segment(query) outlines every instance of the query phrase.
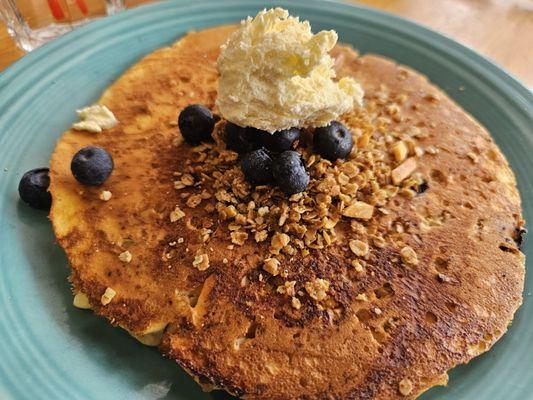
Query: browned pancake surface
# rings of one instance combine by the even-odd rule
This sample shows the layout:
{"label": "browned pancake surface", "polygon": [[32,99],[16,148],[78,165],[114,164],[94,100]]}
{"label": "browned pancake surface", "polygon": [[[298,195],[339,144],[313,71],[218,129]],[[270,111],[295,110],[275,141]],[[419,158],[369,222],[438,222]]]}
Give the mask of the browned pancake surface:
{"label": "browned pancake surface", "polygon": [[[268,244],[247,240],[243,246],[231,246],[227,223],[202,207],[190,208],[173,185],[174,173],[197,155],[192,147],[173,143],[181,136],[174,122],[182,108],[194,102],[214,107],[217,79],[215,63],[219,47],[233,27],[221,27],[188,35],[172,47],[159,50],[144,58],[108,89],[100,101],[112,110],[120,122],[116,128],[98,134],[68,131],[60,139],[51,160],[52,223],[59,242],[65,250],[72,268],[72,282],[76,291],[86,292],[94,312],[138,335],[167,326],[160,349],[204,383],[221,387],[239,396],[261,399],[378,399],[413,398],[431,386],[446,382],[446,371],[490,348],[502,336],[521,302],[525,261],[515,242],[521,222],[520,201],[512,171],[486,131],[468,115],[420,75],[383,58],[370,55],[360,57],[342,45],[335,49],[339,75],[353,75],[364,87],[367,104],[375,104],[379,96],[403,97],[400,107],[401,118],[393,118],[389,129],[401,132],[416,127],[428,133],[417,142],[426,152],[419,157],[417,171],[427,178],[428,190],[414,197],[398,195],[387,205],[388,214],[374,215],[386,225],[403,227],[402,240],[416,251],[419,263],[415,266],[403,265],[397,247],[372,248],[363,273],[354,273],[347,242],[352,234],[347,224],[339,225],[341,239],[336,244],[305,256],[285,257],[283,263],[301,291],[304,283],[318,277],[331,282],[329,303],[319,305],[304,294],[300,310],[291,307],[290,299],[275,292],[282,280],[261,271],[261,261],[267,256]],[[101,188],[80,186],[70,173],[70,161],[77,150],[87,145],[101,145],[113,155],[116,169]],[[210,267],[202,272],[192,265],[199,247],[209,255]],[[102,305],[101,296],[109,286],[118,293],[108,305]],[[187,215],[173,224],[168,217],[177,204]],[[98,198],[102,190],[111,190],[113,198],[106,203]],[[133,255],[130,263],[121,262],[118,255],[127,250]],[[207,246],[202,240],[202,228],[213,231]],[[367,301],[357,300],[358,294],[366,294]],[[189,190],[201,194],[201,186]]]}

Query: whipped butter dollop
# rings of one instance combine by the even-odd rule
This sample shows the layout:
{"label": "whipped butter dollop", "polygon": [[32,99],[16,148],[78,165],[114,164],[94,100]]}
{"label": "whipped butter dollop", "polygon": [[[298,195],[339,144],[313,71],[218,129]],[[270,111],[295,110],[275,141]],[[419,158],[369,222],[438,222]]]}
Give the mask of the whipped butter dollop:
{"label": "whipped butter dollop", "polygon": [[98,133],[105,129],[110,129],[114,127],[118,124],[118,121],[112,112],[106,106],[95,104],[76,111],[80,119],[80,121],[72,125],[72,128],[76,130],[81,130]]}
{"label": "whipped butter dollop", "polygon": [[220,75],[218,93],[216,104],[222,116],[229,121],[241,126],[251,126],[272,133],[276,131],[293,127],[317,127],[324,126],[344,113],[362,104],[363,90],[355,80],[347,77],[335,82],[334,59],[327,53],[335,46],[338,37],[335,31],[322,31],[313,35],[309,22],[290,16],[287,10],[276,8],[259,12],[256,17],[242,21],[239,29],[232,33],[222,47],[217,62],[217,67]]}

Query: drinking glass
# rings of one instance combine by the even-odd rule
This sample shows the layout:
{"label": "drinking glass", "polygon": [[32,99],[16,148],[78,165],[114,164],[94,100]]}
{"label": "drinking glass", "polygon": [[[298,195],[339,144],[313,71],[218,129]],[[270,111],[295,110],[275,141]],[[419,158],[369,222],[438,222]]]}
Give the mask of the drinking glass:
{"label": "drinking glass", "polygon": [[116,13],[124,9],[124,0],[0,0],[0,19],[6,24],[8,31],[19,47],[28,52],[57,37],[97,18]]}

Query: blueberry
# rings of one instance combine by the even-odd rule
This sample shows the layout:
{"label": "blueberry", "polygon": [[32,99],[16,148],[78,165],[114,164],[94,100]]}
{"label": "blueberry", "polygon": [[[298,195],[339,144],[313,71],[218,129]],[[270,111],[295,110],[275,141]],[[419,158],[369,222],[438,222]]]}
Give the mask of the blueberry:
{"label": "blueberry", "polygon": [[180,113],[178,120],[178,125],[185,141],[191,145],[195,146],[200,144],[201,142],[211,140],[215,122],[215,118],[209,109],[202,105],[198,104],[194,104],[186,107]]}
{"label": "blueberry", "polygon": [[273,179],[272,174],[272,159],[269,153],[264,148],[260,148],[244,155],[241,160],[241,169],[247,181],[252,184],[257,185],[261,185],[271,183]]}
{"label": "blueberry", "polygon": [[269,150],[275,152],[282,152],[288,150],[292,148],[295,141],[299,139],[301,132],[301,130],[297,128],[289,128],[289,129],[278,131],[273,134],[266,132],[261,134],[263,145]]}
{"label": "blueberry", "polygon": [[87,146],[78,151],[74,156],[71,163],[71,170],[74,176],[81,184],[92,186],[99,186],[109,177],[114,167],[114,163],[110,154],[104,148],[93,146]]}
{"label": "blueberry", "polygon": [[298,152],[289,150],[282,153],[274,160],[272,169],[275,182],[285,194],[290,195],[304,191],[309,183],[309,176],[306,170],[301,156]]}
{"label": "blueberry", "polygon": [[346,158],[351,152],[353,145],[353,139],[351,133],[346,126],[339,122],[333,121],[327,126],[315,129],[313,140],[314,150],[323,157],[331,161],[341,158]]}
{"label": "blueberry", "polygon": [[49,168],[39,168],[28,171],[24,174],[19,183],[18,190],[21,199],[29,205],[34,208],[46,210],[49,210],[51,205],[52,200],[51,195],[48,189],[50,183],[49,172]]}
{"label": "blueberry", "polygon": [[261,147],[261,137],[264,133],[263,131],[250,127],[242,127],[227,121],[225,128],[224,135],[224,139],[228,149],[235,151],[241,154],[250,152]]}

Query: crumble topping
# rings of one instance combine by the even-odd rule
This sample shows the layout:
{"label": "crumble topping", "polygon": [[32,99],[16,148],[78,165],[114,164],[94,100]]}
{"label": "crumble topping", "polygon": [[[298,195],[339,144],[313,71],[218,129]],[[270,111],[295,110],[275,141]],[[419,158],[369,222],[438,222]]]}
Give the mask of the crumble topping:
{"label": "crumble topping", "polygon": [[[237,153],[226,149],[222,136],[225,122],[218,121],[212,134],[214,142],[202,143],[192,149],[192,156],[184,162],[183,168],[173,173],[173,184],[188,209],[203,207],[215,221],[225,221],[216,229],[226,229],[228,241],[226,248],[231,250],[250,241],[255,244],[269,243],[265,261],[259,267],[265,272],[257,277],[264,282],[266,273],[282,279],[291,275],[283,264],[292,257],[305,257],[313,250],[321,250],[336,243],[340,250],[353,256],[351,263],[355,273],[362,274],[366,272],[366,261],[374,251],[389,248],[398,253],[398,259],[408,265],[417,265],[417,253],[403,241],[408,229],[401,221],[388,221],[385,226],[378,223],[389,213],[388,207],[395,197],[413,198],[420,191],[427,190],[427,178],[417,171],[417,159],[425,154],[436,154],[439,150],[430,146],[423,147],[417,142],[428,135],[423,127],[411,126],[399,131],[391,129],[392,115],[401,116],[401,107],[384,107],[389,104],[401,104],[401,96],[391,97],[384,88],[373,98],[366,99],[366,108],[353,110],[342,118],[342,122],[351,129],[355,145],[347,159],[331,162],[314,152],[310,146],[312,131],[303,131],[298,148],[311,179],[305,191],[288,197],[277,188],[269,185],[251,186],[245,179],[240,167]],[[185,218],[185,225],[199,234],[202,242],[208,242],[213,232],[209,229],[195,227],[189,218]],[[171,221],[175,222],[186,216],[187,210],[177,207],[171,214]],[[338,237],[337,230],[340,223],[351,231],[349,238]],[[320,299],[328,291],[310,291]],[[312,297],[307,288],[313,287],[309,283],[302,293]]]}

